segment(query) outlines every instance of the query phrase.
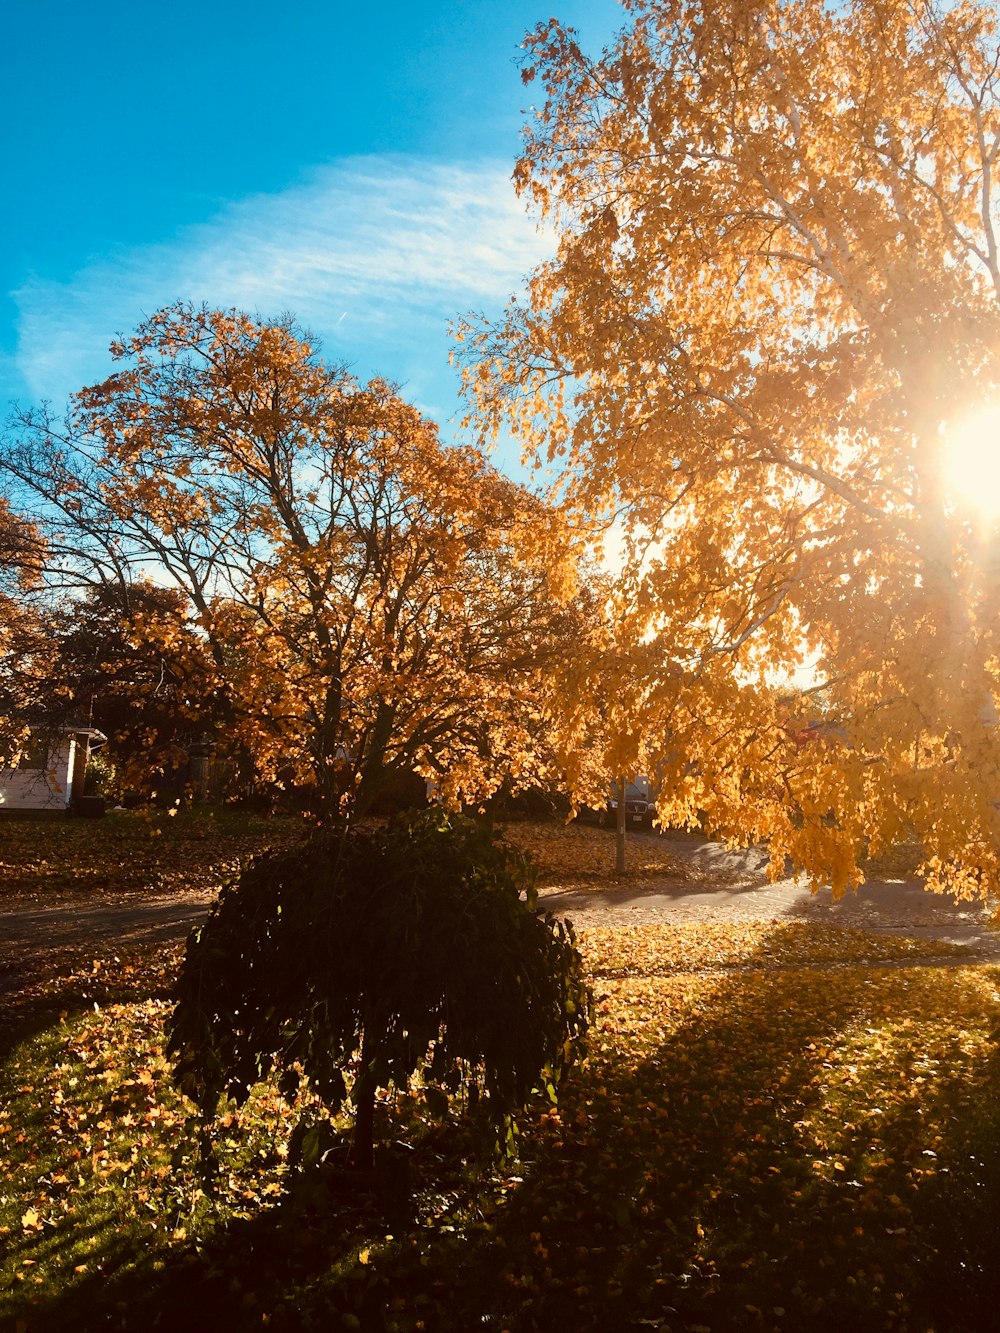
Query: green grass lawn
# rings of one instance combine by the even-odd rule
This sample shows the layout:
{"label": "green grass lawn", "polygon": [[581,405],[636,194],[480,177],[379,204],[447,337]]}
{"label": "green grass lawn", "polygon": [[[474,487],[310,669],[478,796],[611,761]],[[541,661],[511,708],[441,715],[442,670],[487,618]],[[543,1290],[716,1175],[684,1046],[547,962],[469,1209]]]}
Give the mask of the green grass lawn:
{"label": "green grass lawn", "polygon": [[171,956],[150,957],[111,976],[81,973],[34,1015],[0,1072],[0,1329],[303,1329],[576,1331],[806,1329],[984,1330],[1000,1326],[1000,1110],[996,1031],[1000,971],[985,966],[918,967],[921,955],[950,951],[821,926],[714,925],[591,933],[584,941],[597,1001],[590,1056],[564,1089],[557,1110],[540,1105],[523,1128],[519,1157],[494,1170],[477,1166],[459,1108],[444,1127],[431,1124],[418,1089],[387,1098],[381,1109],[383,1136],[403,1143],[374,1187],[361,1191],[330,1165],[301,1171],[288,1162],[288,1125],[277,1096],[265,1087],[241,1115],[220,1117],[213,1133],[220,1169],[212,1182],[200,1176],[188,1108],[173,1091],[161,1047]]}

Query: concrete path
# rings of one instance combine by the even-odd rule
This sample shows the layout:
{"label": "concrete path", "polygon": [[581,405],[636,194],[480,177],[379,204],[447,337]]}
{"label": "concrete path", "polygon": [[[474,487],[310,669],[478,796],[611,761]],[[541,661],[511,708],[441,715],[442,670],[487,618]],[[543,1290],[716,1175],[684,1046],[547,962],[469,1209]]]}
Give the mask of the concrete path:
{"label": "concrete path", "polygon": [[70,904],[0,913],[0,995],[13,992],[56,965],[72,964],[137,948],[183,941],[194,926],[203,920],[214,895],[193,893],[181,897],[146,899],[120,906],[79,906]]}
{"label": "concrete path", "polygon": [[580,924],[625,925],[652,922],[691,922],[701,920],[798,920],[859,927],[873,932],[947,941],[968,946],[980,960],[1000,962],[1000,934],[991,928],[988,909],[982,904],[959,901],[927,891],[916,877],[872,879],[834,903],[829,887],[813,895],[805,878],[793,876],[770,883],[766,876],[767,854],[759,849],[731,851],[696,834],[670,830],[661,836],[671,854],[691,872],[687,877],[671,877],[598,889],[542,890],[539,896],[547,910]]}
{"label": "concrete path", "polygon": [[[547,910],[581,925],[623,926],[651,922],[693,922],[701,920],[800,920],[859,927],[876,932],[947,941],[968,946],[977,961],[1000,962],[1000,934],[990,928],[987,910],[980,904],[962,902],[927,892],[915,878],[874,879],[834,904],[828,888],[813,896],[803,878],[789,877],[770,884],[765,876],[766,854],[759,849],[732,851],[697,834],[670,831],[658,836],[686,873],[617,886],[540,890],[540,901]],[[205,917],[212,894],[194,893],[182,897],[152,898],[118,906],[57,905],[0,913],[0,994],[11,991],[54,955],[85,957],[146,945],[180,942]]]}

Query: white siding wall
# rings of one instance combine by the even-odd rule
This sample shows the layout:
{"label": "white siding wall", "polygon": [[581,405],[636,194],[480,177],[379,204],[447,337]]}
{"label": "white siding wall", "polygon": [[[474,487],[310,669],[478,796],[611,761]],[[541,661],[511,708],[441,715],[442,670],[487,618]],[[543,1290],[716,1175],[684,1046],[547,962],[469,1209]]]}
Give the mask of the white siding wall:
{"label": "white siding wall", "polygon": [[75,737],[69,737],[52,750],[47,769],[29,768],[0,768],[0,809],[21,810],[66,810],[72,796],[72,773],[76,742]]}

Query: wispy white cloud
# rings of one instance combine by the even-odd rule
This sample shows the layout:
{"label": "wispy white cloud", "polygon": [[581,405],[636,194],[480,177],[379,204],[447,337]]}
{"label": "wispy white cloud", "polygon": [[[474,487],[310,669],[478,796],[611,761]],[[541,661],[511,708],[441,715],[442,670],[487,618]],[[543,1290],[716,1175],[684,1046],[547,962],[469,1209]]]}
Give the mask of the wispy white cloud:
{"label": "wispy white cloud", "polygon": [[497,308],[548,248],[512,191],[507,166],[442,165],[403,158],[356,158],[321,167],[300,184],[280,194],[254,196],[229,205],[212,219],[186,229],[169,243],[102,256],[64,283],[33,279],[14,293],[18,314],[17,372],[33,400],[61,401],[71,391],[109,371],[108,342],[159,307],[180,298],[256,311],[265,316],[291,312],[320,338],[328,357],[353,363],[361,375],[379,372],[403,381],[420,406],[441,416],[454,410],[454,377],[448,366],[447,321],[471,309]]}

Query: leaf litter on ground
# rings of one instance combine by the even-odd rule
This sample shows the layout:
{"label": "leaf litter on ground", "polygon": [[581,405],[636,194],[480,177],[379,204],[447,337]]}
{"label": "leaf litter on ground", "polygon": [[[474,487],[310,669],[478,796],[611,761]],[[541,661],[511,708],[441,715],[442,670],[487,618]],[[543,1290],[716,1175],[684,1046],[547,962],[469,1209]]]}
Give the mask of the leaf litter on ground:
{"label": "leaf litter on ground", "polygon": [[1000,1193],[1000,1067],[997,1045],[999,971],[989,967],[917,968],[905,964],[956,956],[953,947],[806,923],[708,922],[582,931],[581,944],[596,993],[590,1054],[551,1106],[541,1103],[520,1137],[520,1158],[494,1171],[473,1167],[458,1102],[447,1125],[433,1125],[417,1088],[386,1096],[379,1105],[383,1135],[416,1145],[410,1216],[389,1226],[377,1204],[340,1195],[318,1179],[310,1187],[288,1164],[290,1116],[274,1089],[264,1086],[242,1115],[222,1109],[212,1133],[221,1168],[209,1189],[199,1172],[187,1106],[173,1088],[163,1054],[163,1025],[178,948],[99,957],[34,997],[50,1016],[11,1050],[0,1076],[0,1311],[32,1333],[49,1328],[126,1326],[121,1319],[190,1321],[215,1309],[226,1328],[333,1326],[405,1331],[487,1326],[511,1330],[657,1328],[978,1329],[996,1313],[996,1200]]}
{"label": "leaf litter on ground", "polygon": [[[24,1317],[38,1311],[32,1295],[42,1287],[72,1293],[107,1267],[104,1248],[130,1252],[111,1290],[132,1271],[151,1281],[180,1261],[194,1291],[219,1270],[250,1299],[232,1326],[250,1328],[279,1306],[336,1318],[367,1309],[364,1300],[398,1282],[407,1304],[375,1327],[415,1330],[418,1307],[428,1329],[467,1316],[473,1305],[497,1312],[509,1329],[628,1327],[638,1316],[668,1327],[792,1327],[850,1316],[858,1327],[908,1327],[928,1246],[941,1244],[940,1181],[969,1186],[965,1119],[997,1085],[995,1027],[998,974],[991,968],[885,971],[886,940],[799,923],[777,942],[759,923],[698,929],[657,927],[586,933],[582,942],[597,994],[590,1058],[564,1090],[557,1107],[539,1111],[522,1137],[522,1160],[468,1187],[459,1161],[444,1170],[449,1134],[434,1139],[439,1179],[421,1178],[409,1240],[390,1239],[371,1213],[316,1204],[307,1218],[325,1239],[304,1258],[287,1255],[258,1280],[232,1229],[289,1209],[296,1184],[285,1159],[290,1128],[280,1097],[266,1087],[243,1116],[222,1113],[214,1131],[223,1170],[210,1195],[198,1176],[185,1106],[172,1088],[162,1052],[163,998],[101,1001],[21,1046],[6,1067],[0,1138],[8,1146],[0,1220],[11,1255],[3,1289]],[[417,1099],[404,1095],[381,1107],[395,1134],[427,1134]],[[467,1257],[453,1273],[458,1238]],[[974,1169],[992,1179],[993,1159]]]}

